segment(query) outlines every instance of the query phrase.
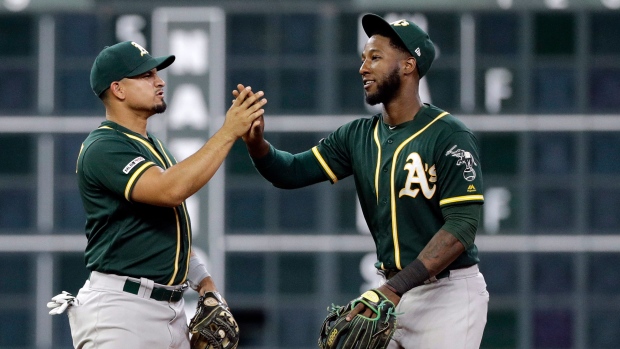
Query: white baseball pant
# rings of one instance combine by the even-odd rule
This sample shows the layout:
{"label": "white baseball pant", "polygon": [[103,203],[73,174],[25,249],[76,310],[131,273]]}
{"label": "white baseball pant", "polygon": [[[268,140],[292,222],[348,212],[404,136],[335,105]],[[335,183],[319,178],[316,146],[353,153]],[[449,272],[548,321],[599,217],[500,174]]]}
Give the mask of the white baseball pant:
{"label": "white baseball pant", "polygon": [[179,302],[158,301],[150,298],[149,286],[153,286],[152,281],[145,285],[141,285],[139,295],[123,292],[123,286],[127,277],[93,272],[77,295],[75,304],[68,308],[68,314],[73,342],[75,349],[121,349],[125,348],[140,349],[189,349],[190,345],[183,298]]}
{"label": "white baseball pant", "polygon": [[412,289],[404,294],[396,308],[397,315],[397,326],[393,337],[387,349],[413,348],[418,349],[479,349],[487,319],[487,315],[489,296],[483,275],[479,272],[478,265],[450,271],[450,276]]}

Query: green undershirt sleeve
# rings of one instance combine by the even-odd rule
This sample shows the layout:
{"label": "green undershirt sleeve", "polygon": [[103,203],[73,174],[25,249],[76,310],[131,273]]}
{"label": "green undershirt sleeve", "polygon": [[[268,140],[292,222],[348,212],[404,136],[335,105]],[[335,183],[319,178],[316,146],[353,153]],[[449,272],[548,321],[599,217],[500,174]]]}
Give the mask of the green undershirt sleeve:
{"label": "green undershirt sleeve", "polygon": [[252,160],[255,167],[259,173],[276,187],[284,189],[292,189],[299,188],[314,184],[328,179],[324,173],[311,150],[300,153],[294,155],[290,153],[276,149],[270,145],[270,149],[268,154],[261,158]]}
{"label": "green undershirt sleeve", "polygon": [[445,223],[441,229],[445,230],[454,235],[464,246],[466,250],[468,248],[474,243],[475,237],[481,214],[482,204],[476,203],[471,204],[453,205],[445,206],[441,208]]}

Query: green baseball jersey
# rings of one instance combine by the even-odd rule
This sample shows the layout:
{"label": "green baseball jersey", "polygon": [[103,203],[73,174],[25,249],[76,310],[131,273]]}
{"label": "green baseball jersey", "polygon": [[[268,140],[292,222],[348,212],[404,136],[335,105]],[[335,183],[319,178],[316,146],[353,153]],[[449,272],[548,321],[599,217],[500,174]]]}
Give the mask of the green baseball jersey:
{"label": "green baseball jersey", "polygon": [[150,167],[158,166],[164,169],[176,164],[176,160],[158,139],[149,134],[146,138],[111,121],[104,121],[99,128],[90,133],[83,143],[77,162],[78,185],[86,214],[86,227],[87,245],[85,253],[86,268],[90,270],[139,278],[144,277],[161,284],[176,285],[185,281],[189,265],[189,254],[191,242],[191,230],[189,217],[185,203],[173,208],[156,206],[131,201],[131,193],[140,176]]}
{"label": "green baseball jersey", "polygon": [[[332,183],[353,174],[363,214],[377,247],[378,267],[389,269],[401,269],[414,260],[445,222],[441,210],[442,206],[466,203],[482,203],[484,199],[482,193],[482,179],[477,140],[464,124],[448,113],[434,106],[425,104],[413,120],[394,127],[384,124],[381,113],[366,119],[355,120],[341,127],[318,144],[312,150],[321,167]],[[477,247],[473,243],[447,269],[453,269],[478,263]]]}

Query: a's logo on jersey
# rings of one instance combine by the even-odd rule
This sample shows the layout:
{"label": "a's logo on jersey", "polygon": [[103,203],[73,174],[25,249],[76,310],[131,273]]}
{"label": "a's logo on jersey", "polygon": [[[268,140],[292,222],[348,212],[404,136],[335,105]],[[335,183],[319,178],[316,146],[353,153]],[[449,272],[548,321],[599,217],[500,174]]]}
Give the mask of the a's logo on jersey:
{"label": "a's logo on jersey", "polygon": [[458,166],[465,165],[465,169],[463,173],[464,180],[471,182],[476,178],[476,173],[474,167],[478,165],[473,156],[470,152],[460,149],[456,149],[458,145],[454,145],[451,149],[446,152],[445,156],[452,156],[458,158],[456,165]]}
{"label": "a's logo on jersey", "polygon": [[140,156],[136,158],[131,161],[124,167],[123,172],[123,173],[128,174],[135,166],[141,162],[145,161],[145,158],[144,158]]}
{"label": "a's logo on jersey", "polygon": [[436,183],[437,180],[435,164],[429,168],[428,164],[424,164],[419,154],[414,152],[408,155],[404,169],[408,171],[407,179],[404,187],[399,192],[399,198],[405,195],[415,198],[421,190],[424,196],[429,199],[433,196],[436,190],[436,186],[432,184],[432,188],[429,183]]}

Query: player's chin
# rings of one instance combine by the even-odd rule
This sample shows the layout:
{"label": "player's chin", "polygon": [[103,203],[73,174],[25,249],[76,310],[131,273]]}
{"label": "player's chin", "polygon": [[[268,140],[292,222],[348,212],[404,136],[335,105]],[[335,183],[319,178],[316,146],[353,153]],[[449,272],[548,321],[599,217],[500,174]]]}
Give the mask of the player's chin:
{"label": "player's chin", "polygon": [[155,104],[153,110],[156,113],[162,113],[166,111],[167,107],[167,106],[166,102],[162,99],[160,102]]}
{"label": "player's chin", "polygon": [[382,103],[381,98],[381,96],[377,93],[372,94],[367,92],[365,94],[365,100],[367,104],[372,105],[376,105],[380,103]]}

